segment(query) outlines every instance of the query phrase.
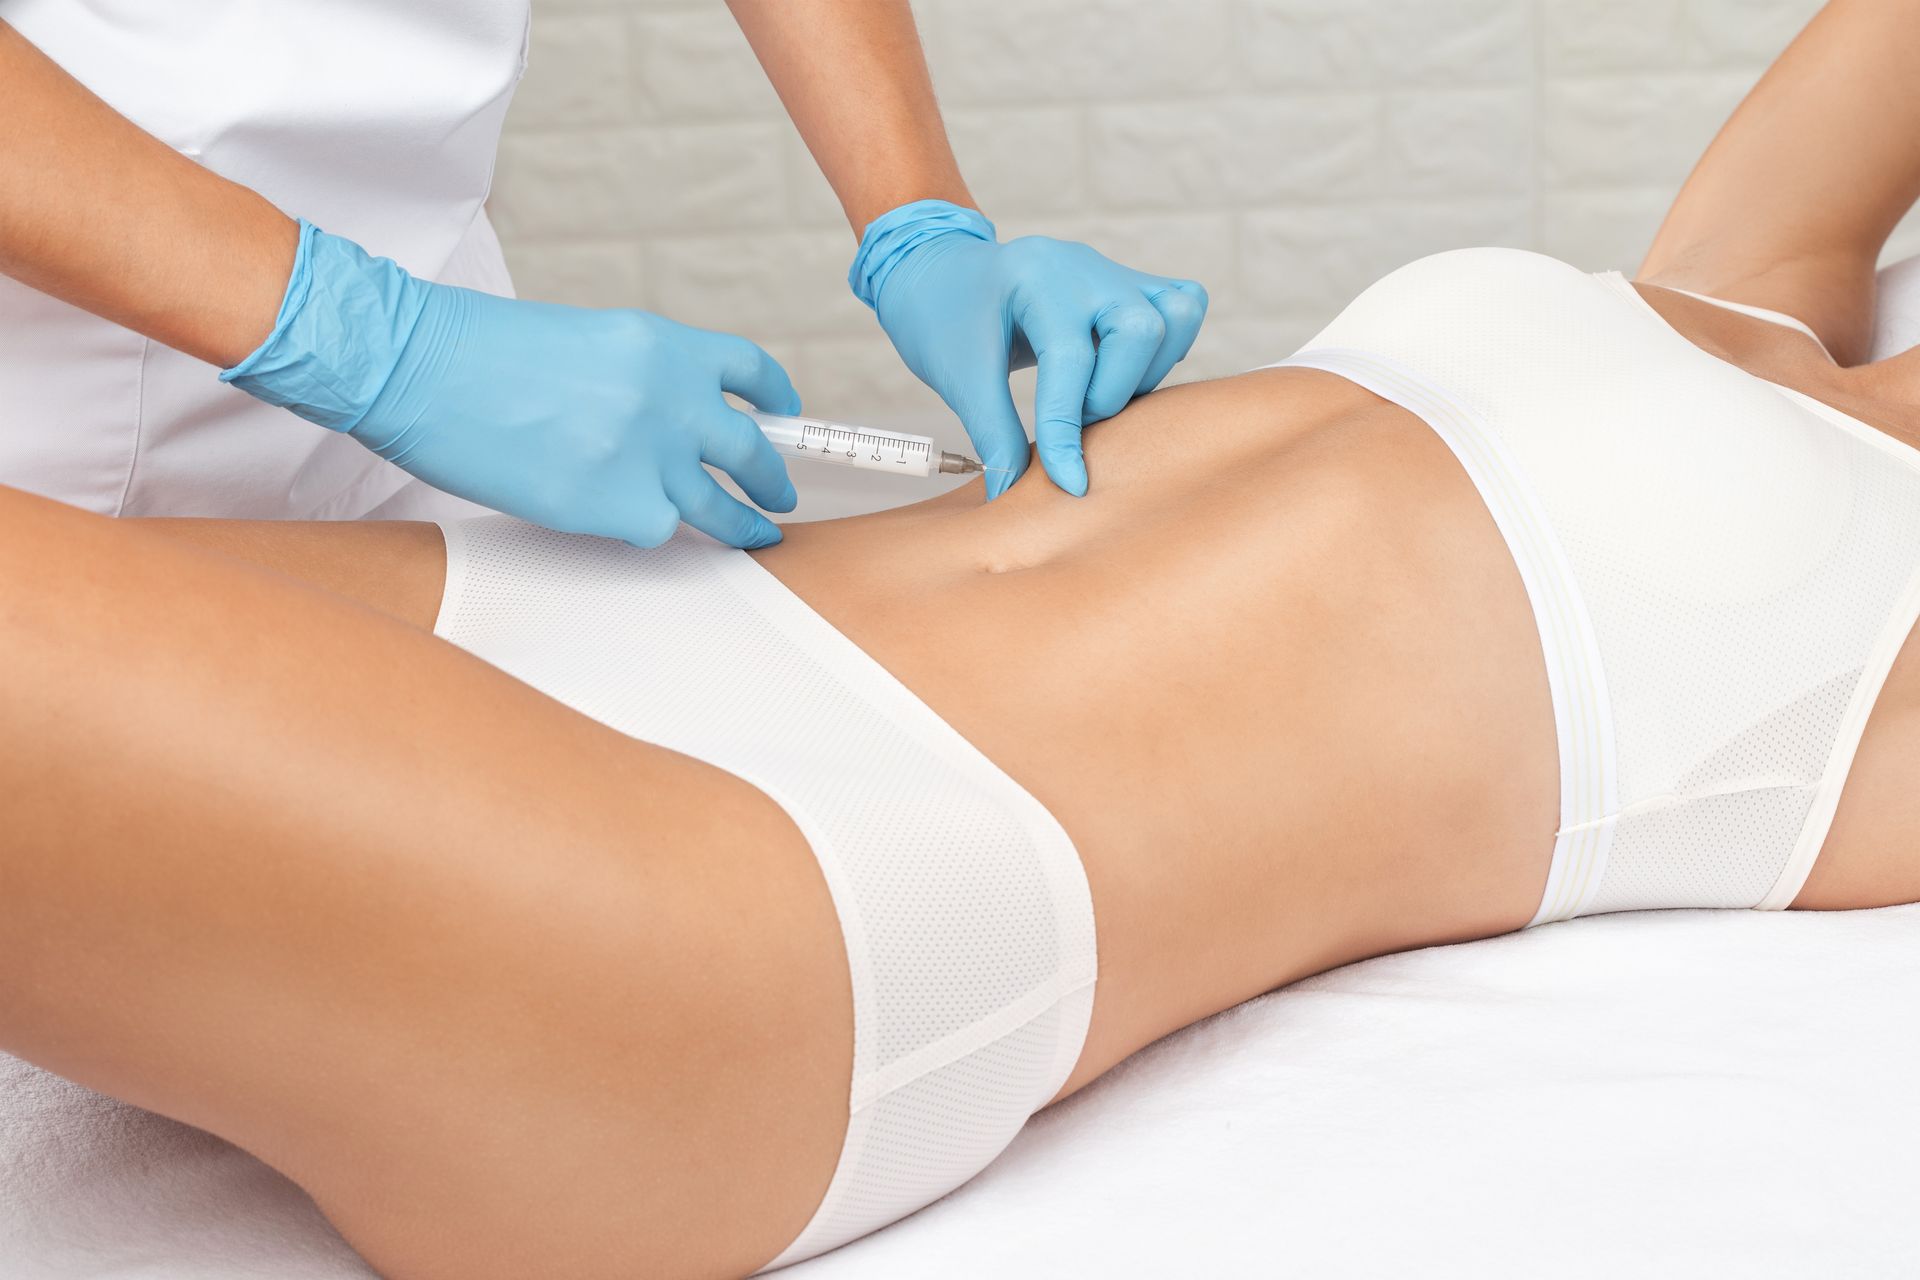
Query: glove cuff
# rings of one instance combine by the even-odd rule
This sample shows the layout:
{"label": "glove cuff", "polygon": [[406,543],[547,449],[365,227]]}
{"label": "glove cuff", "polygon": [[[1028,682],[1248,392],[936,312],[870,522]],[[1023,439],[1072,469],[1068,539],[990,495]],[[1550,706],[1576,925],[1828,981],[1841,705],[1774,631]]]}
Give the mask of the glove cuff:
{"label": "glove cuff", "polygon": [[848,284],[858,299],[873,309],[888,276],[911,252],[929,240],[955,233],[968,234],[991,243],[998,237],[993,224],[978,211],[943,200],[921,200],[899,206],[867,224],[848,274]]}
{"label": "glove cuff", "polygon": [[390,259],[373,257],[354,242],[327,234],[302,218],[296,256],[274,327],[263,343],[239,363],[220,372],[219,379],[331,430],[351,433],[372,406],[394,370],[424,306],[424,292],[417,281]]}

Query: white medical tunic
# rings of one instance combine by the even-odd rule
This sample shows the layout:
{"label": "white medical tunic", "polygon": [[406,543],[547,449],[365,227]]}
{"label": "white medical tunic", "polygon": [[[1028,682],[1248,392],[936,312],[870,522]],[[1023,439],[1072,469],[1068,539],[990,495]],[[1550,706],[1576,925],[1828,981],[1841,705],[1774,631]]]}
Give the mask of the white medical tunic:
{"label": "white medical tunic", "polygon": [[[165,143],[278,205],[425,277],[506,294],[511,283],[484,212],[502,120],[525,63],[530,0],[0,0],[0,16],[110,105]],[[0,482],[107,514],[326,519],[359,517],[393,496],[410,478],[356,443],[218,383],[215,368],[0,276]]]}

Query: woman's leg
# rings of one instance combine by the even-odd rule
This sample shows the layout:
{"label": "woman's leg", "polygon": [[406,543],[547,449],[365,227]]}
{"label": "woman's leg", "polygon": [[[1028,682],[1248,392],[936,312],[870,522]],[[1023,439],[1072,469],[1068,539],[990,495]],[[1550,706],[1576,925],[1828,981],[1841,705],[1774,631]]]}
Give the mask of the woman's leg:
{"label": "woman's leg", "polygon": [[184,547],[214,552],[288,577],[365,605],[421,629],[431,630],[442,598],[446,563],[443,536],[433,523],[397,521],[339,522],[249,521],[192,518],[125,519],[121,523]]}
{"label": "woman's leg", "polygon": [[[835,912],[807,845],[776,805],[730,774],[610,732],[393,617],[175,538],[0,489],[0,1046],[69,1077],[232,1138],[298,1179],[375,1265],[396,1278],[742,1273],[772,1256],[805,1224],[830,1177],[842,1138],[851,1066],[851,998]],[[388,600],[418,623],[424,596],[401,589]]]}

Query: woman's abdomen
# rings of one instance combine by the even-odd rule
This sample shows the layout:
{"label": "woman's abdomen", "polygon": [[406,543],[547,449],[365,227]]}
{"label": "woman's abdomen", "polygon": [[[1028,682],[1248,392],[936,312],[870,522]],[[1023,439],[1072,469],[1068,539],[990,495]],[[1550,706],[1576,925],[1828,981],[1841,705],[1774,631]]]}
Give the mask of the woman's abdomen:
{"label": "woman's abdomen", "polygon": [[1160,392],[1088,432],[1089,496],[1074,500],[1035,470],[990,506],[973,490],[898,511],[796,529],[761,562],[883,664],[1052,811],[1075,841],[1092,886],[1102,957],[1093,1028],[1074,1085],[1156,1036],[1301,976],[1373,953],[1517,928],[1538,902],[1554,832],[1555,741],[1539,643],[1518,577],[1489,515],[1446,448],[1413,416],[1323,373],[1283,369]]}

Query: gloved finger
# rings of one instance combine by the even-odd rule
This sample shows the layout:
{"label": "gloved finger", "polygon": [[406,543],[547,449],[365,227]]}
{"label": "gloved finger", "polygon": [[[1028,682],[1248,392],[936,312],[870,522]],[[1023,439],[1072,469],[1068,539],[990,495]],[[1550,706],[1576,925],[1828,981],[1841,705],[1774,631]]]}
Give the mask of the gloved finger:
{"label": "gloved finger", "polygon": [[728,545],[743,548],[763,547],[780,541],[782,536],[778,527],[765,517],[726,492],[710,474],[697,465],[690,465],[664,476],[666,494],[687,524]]}
{"label": "gloved finger", "polygon": [[752,500],[764,509],[779,512],[791,512],[797,503],[797,495],[782,458],[750,417],[735,410],[725,409],[703,433],[700,459],[730,476]]}
{"label": "gloved finger", "polygon": [[1087,390],[1084,415],[1087,422],[1103,420],[1119,412],[1137,392],[1144,376],[1158,355],[1168,330],[1159,312],[1143,297],[1135,295],[1132,299],[1106,308],[1096,318],[1094,327],[1099,339],[1093,373]]}
{"label": "gloved finger", "polygon": [[942,390],[943,397],[961,420],[986,470],[984,477],[987,498],[991,502],[1015,482],[1025,471],[1031,458],[1028,437],[1015,406],[1007,376],[989,362],[963,384]]}
{"label": "gloved finger", "polygon": [[1178,362],[1186,357],[1198,336],[1208,308],[1208,295],[1203,286],[1193,281],[1150,278],[1142,291],[1164,321],[1165,335],[1159,350],[1138,384],[1135,394],[1143,394],[1157,386]]}
{"label": "gloved finger", "polygon": [[623,513],[623,521],[619,528],[584,528],[575,531],[618,537],[635,546],[643,548],[657,547],[668,541],[679,528],[680,514],[676,507],[662,495],[656,494],[649,500],[642,501]]}
{"label": "gloved finger", "polygon": [[1058,486],[1077,497],[1086,494],[1087,476],[1080,442],[1086,400],[1096,361],[1092,330],[1079,322],[1058,316],[1039,322],[1025,330],[1036,354],[1038,367],[1035,406],[1035,444],[1044,469]]}
{"label": "gloved finger", "polygon": [[769,353],[751,341],[730,335],[715,335],[723,345],[719,367],[721,390],[739,395],[761,410],[770,413],[789,415],[800,413],[801,401],[786,371]]}

